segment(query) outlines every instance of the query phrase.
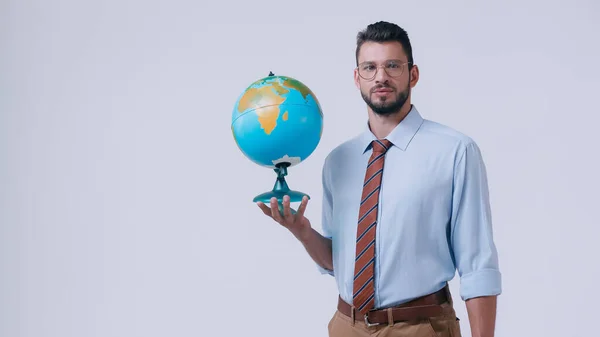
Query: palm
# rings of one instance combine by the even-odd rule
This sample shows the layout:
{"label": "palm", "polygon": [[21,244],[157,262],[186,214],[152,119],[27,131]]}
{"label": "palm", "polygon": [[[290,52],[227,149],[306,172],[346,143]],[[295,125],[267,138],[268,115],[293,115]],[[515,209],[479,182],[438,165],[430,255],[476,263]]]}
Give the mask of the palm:
{"label": "palm", "polygon": [[269,207],[262,203],[258,203],[258,206],[262,209],[263,213],[291,231],[294,235],[299,236],[305,233],[310,227],[310,221],[303,215],[308,201],[308,197],[304,197],[297,211],[290,208],[290,200],[288,196],[284,196],[282,204],[279,204],[275,198],[271,199]]}

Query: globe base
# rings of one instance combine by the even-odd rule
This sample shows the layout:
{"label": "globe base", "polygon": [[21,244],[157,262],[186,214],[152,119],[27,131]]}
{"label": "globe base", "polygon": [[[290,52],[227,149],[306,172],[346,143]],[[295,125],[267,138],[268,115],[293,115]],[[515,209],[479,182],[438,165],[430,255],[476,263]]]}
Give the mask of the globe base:
{"label": "globe base", "polygon": [[[258,195],[254,197],[253,202],[262,202],[266,204],[270,203],[271,198],[276,197],[278,204],[278,208],[281,214],[283,214],[283,198],[286,194],[290,199],[290,203],[297,202],[301,202],[303,197],[305,196],[309,199],[311,198],[308,194],[290,189],[285,179],[287,172],[288,163],[281,163],[283,164],[278,164],[274,170],[277,174],[277,179],[272,190]],[[296,210],[291,209],[291,214],[296,214]]]}

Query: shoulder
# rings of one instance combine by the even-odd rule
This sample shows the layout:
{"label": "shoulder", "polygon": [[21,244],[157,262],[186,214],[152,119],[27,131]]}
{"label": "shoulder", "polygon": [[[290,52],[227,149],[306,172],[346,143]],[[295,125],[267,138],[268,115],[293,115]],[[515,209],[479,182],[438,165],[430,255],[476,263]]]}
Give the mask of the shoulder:
{"label": "shoulder", "polygon": [[472,137],[461,131],[455,128],[445,124],[428,119],[424,119],[420,132],[424,135],[433,139],[436,140],[447,142],[465,144],[475,143]]}
{"label": "shoulder", "polygon": [[420,140],[435,148],[442,148],[447,150],[451,150],[460,158],[466,151],[473,150],[478,152],[479,148],[477,142],[469,135],[461,131],[454,127],[435,121],[427,119],[424,119],[418,134]]}
{"label": "shoulder", "polygon": [[352,138],[342,142],[335,146],[326,156],[324,160],[323,166],[323,170],[327,171],[332,168],[338,167],[347,163],[359,157],[362,152],[361,146],[365,142],[361,141],[365,134],[359,134]]}

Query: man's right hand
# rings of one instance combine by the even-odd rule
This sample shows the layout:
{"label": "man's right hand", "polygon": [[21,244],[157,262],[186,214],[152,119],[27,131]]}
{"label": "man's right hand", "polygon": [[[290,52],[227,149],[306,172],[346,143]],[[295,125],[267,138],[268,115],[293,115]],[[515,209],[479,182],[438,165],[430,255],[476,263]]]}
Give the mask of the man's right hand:
{"label": "man's right hand", "polygon": [[307,240],[312,230],[310,222],[304,215],[305,210],[308,202],[308,197],[304,196],[296,213],[293,215],[290,207],[290,199],[288,195],[284,196],[282,201],[283,211],[283,216],[279,210],[278,203],[276,198],[271,198],[270,203],[270,207],[261,202],[256,203],[266,216],[268,216],[292,232],[293,235],[301,241]]}
{"label": "man's right hand", "polygon": [[293,235],[300,241],[314,261],[319,265],[324,268],[331,271],[333,270],[332,254],[332,240],[324,237],[312,228],[309,220],[304,215],[305,210],[308,202],[308,197],[304,196],[299,207],[297,212],[293,215],[290,206],[290,199],[287,195],[282,199],[283,216],[279,209],[277,199],[273,197],[270,201],[270,207],[261,202],[257,203],[265,215],[271,218],[292,232]]}

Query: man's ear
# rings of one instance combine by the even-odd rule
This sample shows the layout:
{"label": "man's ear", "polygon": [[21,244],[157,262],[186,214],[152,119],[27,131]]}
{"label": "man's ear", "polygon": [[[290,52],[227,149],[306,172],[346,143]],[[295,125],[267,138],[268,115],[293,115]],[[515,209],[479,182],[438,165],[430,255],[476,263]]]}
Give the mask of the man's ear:
{"label": "man's ear", "polygon": [[360,89],[360,78],[358,74],[358,70],[355,68],[353,73],[355,86],[359,89]]}
{"label": "man's ear", "polygon": [[410,73],[410,87],[413,88],[415,87],[418,82],[419,78],[419,69],[417,65],[413,65],[411,68]]}

